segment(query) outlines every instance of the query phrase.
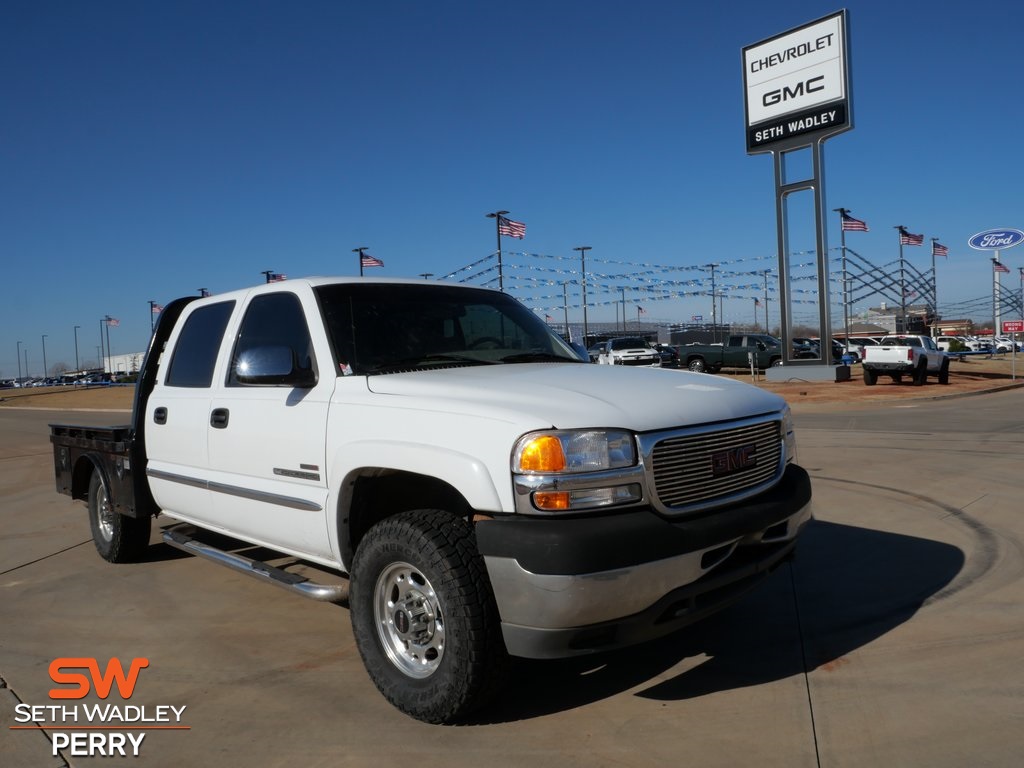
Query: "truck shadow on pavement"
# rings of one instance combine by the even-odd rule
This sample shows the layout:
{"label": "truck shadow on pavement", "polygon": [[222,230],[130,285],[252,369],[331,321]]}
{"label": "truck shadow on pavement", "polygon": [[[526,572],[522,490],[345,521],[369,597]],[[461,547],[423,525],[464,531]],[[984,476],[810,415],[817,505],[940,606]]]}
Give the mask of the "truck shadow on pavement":
{"label": "truck shadow on pavement", "polygon": [[795,561],[782,565],[768,580],[729,609],[660,640],[621,651],[568,660],[548,661],[515,661],[514,682],[474,724],[516,721],[580,707],[626,692],[655,701],[679,701],[772,682],[820,669],[828,671],[845,663],[845,657],[911,619],[924,603],[940,600],[966,586],[950,587],[967,562],[963,551],[953,545],[926,539],[816,520],[804,531]]}

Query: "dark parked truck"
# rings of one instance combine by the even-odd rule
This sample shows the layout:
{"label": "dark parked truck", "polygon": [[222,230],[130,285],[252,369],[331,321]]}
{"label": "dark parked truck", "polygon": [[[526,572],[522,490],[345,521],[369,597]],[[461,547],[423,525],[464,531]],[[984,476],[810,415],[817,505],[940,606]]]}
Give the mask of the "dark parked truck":
{"label": "dark parked truck", "polygon": [[161,516],[163,542],[308,597],[348,604],[355,641],[374,684],[398,709],[427,722],[459,722],[494,696],[507,673],[509,656],[543,659],[600,652],[664,636],[736,600],[791,554],[812,510],[809,476],[798,466],[790,411],[780,398],[744,384],[654,368],[588,364],[520,302],[502,292],[423,281],[316,278],[273,283],[221,295],[175,300],[162,312],[137,385],[131,424],[109,428],[51,425],[57,490],[86,502],[94,543],[101,557],[115,563],[139,560],[150,544],[152,519]]}
{"label": "dark parked truck", "polygon": [[780,341],[768,335],[753,334],[751,335],[730,335],[723,344],[692,344],[679,347],[680,365],[691,371],[716,373],[723,368],[751,368],[750,356],[753,355],[754,365],[761,370],[782,363],[782,347]]}

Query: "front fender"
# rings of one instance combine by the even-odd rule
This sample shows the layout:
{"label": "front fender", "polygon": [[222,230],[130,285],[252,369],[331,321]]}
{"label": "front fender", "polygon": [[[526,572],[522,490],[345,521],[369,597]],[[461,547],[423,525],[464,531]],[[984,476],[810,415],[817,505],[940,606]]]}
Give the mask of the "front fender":
{"label": "front fender", "polygon": [[[362,474],[391,470],[416,474],[434,478],[449,485],[461,494],[472,509],[483,512],[513,511],[513,500],[510,475],[500,489],[483,461],[472,455],[449,449],[396,440],[370,440],[347,443],[331,458],[328,475],[331,487],[328,506],[342,515],[350,508],[351,495],[356,479]],[[333,551],[340,553],[345,552],[344,543],[339,540],[339,525],[329,525]]]}
{"label": "front fender", "polygon": [[454,450],[401,441],[359,441],[346,444],[334,456],[329,477],[340,478],[332,494],[347,484],[365,469],[390,469],[425,475],[446,482],[462,494],[473,509],[484,511],[513,511],[511,480],[505,483],[503,492],[499,491],[489,470],[479,458]]}

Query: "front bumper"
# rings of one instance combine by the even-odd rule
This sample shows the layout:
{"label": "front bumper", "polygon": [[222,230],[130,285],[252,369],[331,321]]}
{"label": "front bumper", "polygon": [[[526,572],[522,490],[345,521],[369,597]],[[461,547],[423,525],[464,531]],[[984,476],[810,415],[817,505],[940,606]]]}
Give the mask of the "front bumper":
{"label": "front bumper", "polygon": [[661,637],[731,604],[762,580],[794,550],[799,532],[812,517],[810,481],[804,469],[791,465],[776,486],[755,498],[693,518],[671,522],[646,509],[601,517],[569,519],[494,520],[478,523],[477,536],[500,613],[505,644],[511,655],[533,658],[556,658],[613,649]]}

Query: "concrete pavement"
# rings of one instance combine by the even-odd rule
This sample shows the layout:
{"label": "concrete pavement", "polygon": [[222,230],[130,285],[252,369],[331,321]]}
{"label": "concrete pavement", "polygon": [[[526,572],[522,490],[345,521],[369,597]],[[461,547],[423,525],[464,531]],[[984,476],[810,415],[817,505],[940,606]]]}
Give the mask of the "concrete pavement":
{"label": "concrete pavement", "polygon": [[47,733],[17,729],[17,704],[51,705],[49,663],[59,657],[146,658],[131,704],[183,708],[179,730],[148,728],[134,764],[142,766],[363,766],[413,762],[421,766],[740,766],[1017,766],[1024,751],[1024,520],[1021,515],[1024,395],[1018,390],[979,397],[842,410],[839,405],[796,408],[801,462],[814,477],[816,521],[808,531],[797,558],[739,604],[682,634],[632,650],[584,660],[520,663],[506,695],[474,724],[458,727],[425,726],[398,713],[378,694],[361,666],[344,608],[310,602],[155,543],[149,562],[120,566],[104,563],[94,551],[83,506],[54,493],[46,424],[52,420],[100,424],[124,421],[116,415],[0,410],[0,679],[0,766],[94,765],[116,759],[54,754]]}

